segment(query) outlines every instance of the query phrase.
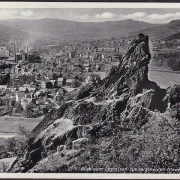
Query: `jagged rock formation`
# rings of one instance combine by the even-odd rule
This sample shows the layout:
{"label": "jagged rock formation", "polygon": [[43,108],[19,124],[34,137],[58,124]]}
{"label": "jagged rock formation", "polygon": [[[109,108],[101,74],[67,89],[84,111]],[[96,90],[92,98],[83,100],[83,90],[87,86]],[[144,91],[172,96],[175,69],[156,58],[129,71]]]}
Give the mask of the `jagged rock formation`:
{"label": "jagged rock formation", "polygon": [[[166,111],[167,105],[167,100],[163,101],[166,94],[166,90],[162,89],[154,82],[148,81],[148,64],[151,57],[148,44],[148,36],[144,36],[133,41],[120,63],[118,67],[113,67],[110,72],[108,77],[98,84],[94,85],[89,85],[85,87],[73,94],[74,99],[66,102],[57,110],[51,111],[37,126],[32,132],[32,136],[29,141],[28,145],[12,166],[9,172],[72,172],[87,171],[87,168],[91,168],[90,171],[109,172],[107,168],[127,168],[126,172],[132,171],[132,168],[165,168],[170,167],[175,168],[179,167],[179,137],[178,130],[179,124],[178,119],[174,119],[168,111]],[[118,169],[119,172],[125,171]]]}

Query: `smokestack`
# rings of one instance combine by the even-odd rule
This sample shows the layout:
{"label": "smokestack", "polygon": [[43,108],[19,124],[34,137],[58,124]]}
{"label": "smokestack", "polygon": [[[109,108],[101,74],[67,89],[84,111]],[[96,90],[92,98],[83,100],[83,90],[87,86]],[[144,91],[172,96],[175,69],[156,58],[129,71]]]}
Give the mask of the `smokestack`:
{"label": "smokestack", "polygon": [[10,45],[8,49],[9,49],[9,58],[10,56]]}
{"label": "smokestack", "polygon": [[27,62],[28,60],[28,45],[27,47]]}
{"label": "smokestack", "polygon": [[16,47],[14,42],[14,49],[15,61],[16,63]]}

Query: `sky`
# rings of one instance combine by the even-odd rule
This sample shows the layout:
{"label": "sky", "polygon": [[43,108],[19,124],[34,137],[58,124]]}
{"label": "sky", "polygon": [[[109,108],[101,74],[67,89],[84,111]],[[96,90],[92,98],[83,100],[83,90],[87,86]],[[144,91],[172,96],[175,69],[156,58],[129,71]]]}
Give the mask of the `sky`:
{"label": "sky", "polygon": [[146,8],[89,8],[85,7],[87,8],[0,8],[0,18],[1,20],[8,19],[33,19],[50,18],[54,18],[74,21],[87,22],[92,22],[113,21],[131,19],[140,21],[144,21],[150,23],[167,23],[171,21],[171,20],[180,19],[180,8]]}

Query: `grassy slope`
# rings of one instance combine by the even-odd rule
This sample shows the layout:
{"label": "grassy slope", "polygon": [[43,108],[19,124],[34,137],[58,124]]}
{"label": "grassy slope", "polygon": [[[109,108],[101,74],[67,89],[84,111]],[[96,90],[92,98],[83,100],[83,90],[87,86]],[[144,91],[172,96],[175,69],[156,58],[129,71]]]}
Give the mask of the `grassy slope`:
{"label": "grassy slope", "polygon": [[[179,138],[176,133],[175,126],[176,121],[171,118],[168,113],[160,115],[161,114],[152,113],[147,123],[138,131],[134,134],[131,132],[122,132],[116,127],[116,133],[113,137],[109,136],[105,137],[92,139],[84,148],[77,150],[64,150],[60,153],[56,152],[50,155],[46,158],[36,164],[33,169],[29,170],[32,172],[81,172],[89,170],[92,172],[98,171],[99,172],[124,172],[119,168],[130,168],[125,172],[131,171],[136,169],[134,168],[142,168],[143,172],[145,172],[146,168],[152,168],[155,170],[163,166],[172,167],[176,168],[174,164],[178,161],[178,156],[175,147],[179,142]],[[161,116],[166,116],[167,119],[162,118]],[[112,171],[109,171],[109,168],[112,168]],[[168,155],[166,154],[168,151]]]}
{"label": "grassy slope", "polygon": [[20,29],[15,29],[17,28],[10,27],[0,24],[0,40],[2,41],[6,40],[10,40],[15,41],[13,40],[18,41],[22,41],[26,38],[28,37],[28,33],[25,32]]}
{"label": "grassy slope", "polygon": [[18,133],[18,129],[19,125],[23,126],[24,127],[28,130],[32,130],[42,119],[42,117],[38,118],[28,118],[18,117],[14,117],[2,116],[4,117],[0,117],[0,132],[13,133]]}
{"label": "grassy slope", "polygon": [[178,74],[171,72],[173,73],[167,72],[153,71],[149,71],[149,80],[154,81],[159,85],[160,85],[161,88],[166,88],[172,85],[176,84],[180,84],[180,74]]}
{"label": "grassy slope", "polygon": [[[8,158],[0,159],[0,172],[3,172],[3,170],[9,169],[13,162],[15,161],[16,157],[11,157],[13,158]],[[4,166],[4,167],[3,168],[3,166]]]}
{"label": "grassy slope", "polygon": [[166,88],[172,85],[176,84],[180,84],[180,74],[174,72],[167,69],[163,67],[157,67],[154,65],[152,61],[150,61],[148,75],[150,81],[154,81],[155,82],[162,88]]}
{"label": "grassy slope", "polygon": [[[148,34],[151,39],[156,40],[163,39],[172,35],[180,32],[180,24],[178,19],[177,21],[173,21],[166,24],[156,25],[158,26],[147,28],[148,29],[143,29],[142,33]],[[140,32],[136,31],[130,34],[134,36],[138,33]]]}

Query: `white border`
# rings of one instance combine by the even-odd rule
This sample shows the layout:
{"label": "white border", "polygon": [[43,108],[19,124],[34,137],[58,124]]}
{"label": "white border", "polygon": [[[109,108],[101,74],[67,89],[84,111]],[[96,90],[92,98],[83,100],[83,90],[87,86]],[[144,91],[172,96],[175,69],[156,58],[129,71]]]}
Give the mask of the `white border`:
{"label": "white border", "polygon": [[[177,8],[175,9],[180,8],[180,3],[145,3],[147,2],[141,3],[134,3],[130,2],[126,3],[112,3],[110,2],[104,3],[90,2],[92,3],[86,2],[74,2],[76,3],[70,2],[0,2],[0,9],[13,8]],[[51,173],[47,174],[41,173],[31,173],[27,174],[21,173],[15,174],[17,173],[0,173],[0,179],[3,178],[14,178],[18,179],[25,178],[33,178],[64,179],[171,179],[180,179],[180,174],[124,174],[112,173],[114,174],[106,173],[74,173]]]}
{"label": "white border", "polygon": [[106,173],[25,173],[27,174],[21,173],[0,173],[0,179],[4,177],[5,178],[19,178],[17,179],[24,178],[37,178],[56,179],[180,179],[180,175],[176,174],[134,174],[128,174],[112,173],[114,174]]}
{"label": "white border", "polygon": [[147,2],[141,3],[131,3],[133,2],[123,3],[115,2],[111,3],[111,2],[104,3],[90,2],[92,3],[86,2],[18,2],[12,1],[14,2],[0,2],[0,9],[5,8],[180,8],[180,3],[145,3]]}

